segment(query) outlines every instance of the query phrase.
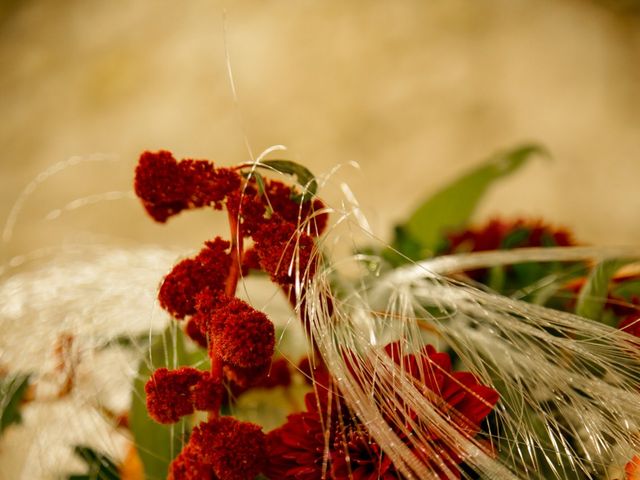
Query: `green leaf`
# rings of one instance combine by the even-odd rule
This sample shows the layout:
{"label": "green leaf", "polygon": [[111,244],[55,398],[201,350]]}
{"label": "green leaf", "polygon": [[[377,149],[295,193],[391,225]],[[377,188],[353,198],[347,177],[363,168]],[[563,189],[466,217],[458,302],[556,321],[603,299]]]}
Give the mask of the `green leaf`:
{"label": "green leaf", "polygon": [[[496,181],[520,169],[533,154],[549,155],[543,147],[533,144],[528,144],[496,155],[481,166],[464,175],[423,202],[405,224],[401,226],[405,233],[422,246],[421,256],[431,255],[435,252],[443,233],[449,230],[461,227],[466,224],[473,213],[478,203],[491,185]],[[397,248],[404,254],[417,260],[414,256]]]}
{"label": "green leaf", "polygon": [[161,367],[172,369],[188,364],[188,359],[185,352],[183,335],[180,329],[173,322],[164,332],[153,339],[147,356],[141,362],[134,384],[130,414],[130,426],[140,458],[144,467],[145,478],[151,480],[166,479],[169,465],[182,448],[188,434],[188,422],[184,419],[173,425],[161,425],[149,417],[146,407],[146,396],[144,387],[152,372]]}
{"label": "green leaf", "polygon": [[20,405],[28,389],[30,375],[15,375],[13,377],[2,379],[0,383],[0,433],[4,432],[7,427],[12,424],[21,422]]}
{"label": "green leaf", "polygon": [[301,203],[309,199],[316,194],[317,188],[317,182],[312,172],[302,165],[292,161],[286,160],[264,160],[255,165],[259,167],[265,165],[279,172],[295,176],[299,184],[304,187],[305,190],[302,195],[296,195],[295,199]]}
{"label": "green leaf", "polygon": [[73,451],[89,466],[89,472],[86,474],[69,476],[67,480],[120,480],[119,470],[115,463],[106,455],[98,453],[89,447],[83,446],[76,446]]}
{"label": "green leaf", "polygon": [[594,320],[601,320],[602,312],[608,296],[610,282],[612,278],[619,269],[630,261],[628,260],[608,260],[600,263],[593,268],[580,291],[575,309],[575,313],[580,316]]}

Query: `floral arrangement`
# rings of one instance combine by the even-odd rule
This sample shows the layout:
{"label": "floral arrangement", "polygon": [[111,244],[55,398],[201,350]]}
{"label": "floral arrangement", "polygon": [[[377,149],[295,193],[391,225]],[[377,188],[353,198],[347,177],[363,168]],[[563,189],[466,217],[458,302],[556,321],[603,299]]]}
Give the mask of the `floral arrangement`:
{"label": "floral arrangement", "polygon": [[[534,154],[546,154],[539,146],[527,145],[498,154],[427,199],[396,229],[389,245],[375,241],[357,208],[332,208],[319,198],[319,180],[304,166],[282,159],[264,160],[224,168],[205,160],[177,160],[167,151],[142,153],[135,174],[135,193],[152,219],[163,224],[186,210],[206,208],[227,212],[228,233],[205,240],[199,252],[176,263],[161,280],[156,299],[173,320],[139,338],[129,334],[109,339],[108,345],[137,346],[137,372],[130,385],[128,408],[118,413],[101,406],[101,411],[128,440],[120,459],[85,444],[70,445],[85,472],[65,476],[70,479],[293,480],[457,479],[461,478],[534,479],[640,479],[640,274],[637,249],[582,246],[570,232],[537,219],[493,219],[478,227],[470,222],[475,208],[491,185],[522,167]],[[37,388],[43,376],[6,371],[2,383],[2,431],[20,428],[21,414],[42,395]],[[274,284],[292,314],[283,327],[241,294],[245,280],[254,277]],[[55,351],[61,377],[54,398],[72,395],[78,365],[74,362],[73,335],[59,337]],[[346,259],[332,260],[329,246],[345,239],[337,233],[342,225],[365,235]],[[242,405],[246,397],[268,406],[253,418]],[[291,336],[297,357],[284,347]]]}

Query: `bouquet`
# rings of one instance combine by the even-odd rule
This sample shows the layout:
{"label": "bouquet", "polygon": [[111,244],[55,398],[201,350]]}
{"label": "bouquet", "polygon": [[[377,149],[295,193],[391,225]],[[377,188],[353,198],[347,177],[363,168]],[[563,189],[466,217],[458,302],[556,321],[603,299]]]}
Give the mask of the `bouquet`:
{"label": "bouquet", "polygon": [[[524,145],[496,155],[426,199],[394,232],[390,242],[379,241],[351,193],[337,206],[324,201],[322,191],[329,179],[319,178],[301,164],[274,157],[273,149],[254,161],[225,167],[206,160],[176,160],[169,151],[143,152],[135,172],[134,192],[153,221],[164,223],[193,209],[212,209],[227,217],[228,229],[194,241],[195,253],[175,260],[176,252],[155,247],[121,249],[96,247],[41,253],[9,263],[2,271],[0,317],[3,330],[0,458],[15,450],[13,478],[227,480],[279,480],[474,479],[640,479],[640,274],[637,248],[606,248],[583,245],[569,231],[536,218],[493,219],[481,224],[472,223],[474,210],[488,189],[546,150],[536,145]],[[32,268],[16,270],[25,261]]]}

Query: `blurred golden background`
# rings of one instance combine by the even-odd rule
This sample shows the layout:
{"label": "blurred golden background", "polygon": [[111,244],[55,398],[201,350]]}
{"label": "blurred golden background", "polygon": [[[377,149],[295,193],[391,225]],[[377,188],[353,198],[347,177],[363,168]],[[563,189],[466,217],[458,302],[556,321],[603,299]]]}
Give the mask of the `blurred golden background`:
{"label": "blurred golden background", "polygon": [[[160,242],[194,249],[214,232],[209,213],[183,215],[168,228],[151,224],[135,200],[112,193],[110,199],[78,208],[72,201],[104,192],[129,192],[136,158],[143,149],[171,149],[178,158],[208,158],[224,164],[238,163],[256,155],[274,143],[288,146],[287,157],[305,164],[318,174],[355,160],[362,168],[345,167],[334,177],[349,184],[368,215],[376,232],[383,236],[428,193],[497,150],[525,140],[537,140],[551,149],[554,161],[538,160],[491,192],[479,215],[535,215],[572,228],[582,241],[600,244],[637,244],[640,233],[640,18],[636,3],[579,0],[383,1],[217,1],[120,0],[4,1],[0,10],[1,117],[0,142],[2,146],[0,219],[6,219],[20,192],[45,169],[74,156],[88,158],[97,153],[114,153],[118,161],[88,162],[66,168],[44,181],[24,203],[11,240],[3,246],[3,259],[41,247],[71,241]],[[237,102],[229,79],[227,57],[237,89]]]}

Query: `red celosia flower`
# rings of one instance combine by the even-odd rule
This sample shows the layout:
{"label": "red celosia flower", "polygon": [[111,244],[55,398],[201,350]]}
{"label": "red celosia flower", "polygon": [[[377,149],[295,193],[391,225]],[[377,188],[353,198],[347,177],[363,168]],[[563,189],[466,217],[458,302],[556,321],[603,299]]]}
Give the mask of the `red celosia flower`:
{"label": "red celosia flower", "polygon": [[266,221],[265,216],[267,209],[265,200],[253,185],[249,184],[243,188],[230,194],[227,201],[227,208],[229,215],[239,220],[240,234],[246,237],[254,234]]}
{"label": "red celosia flower", "polygon": [[201,372],[202,374],[200,379],[192,389],[193,402],[195,409],[202,411],[208,411],[217,412],[219,410],[225,393],[225,389],[220,378],[212,375],[208,372]]}
{"label": "red celosia flower", "polygon": [[298,280],[302,280],[307,276],[312,277],[315,272],[315,261],[313,257],[315,244],[312,237],[298,230],[293,224],[273,216],[270,223],[261,228],[253,238],[256,242],[254,248],[258,255],[262,269],[270,275],[272,281],[282,286],[294,284]]}
{"label": "red celosia flower", "polygon": [[263,380],[256,386],[269,389],[281,386],[289,386],[291,383],[291,373],[289,369],[289,361],[283,358],[280,358],[273,361],[271,364],[267,374]]}
{"label": "red celosia flower", "polygon": [[158,422],[166,424],[177,422],[183,415],[189,415],[194,412],[193,395],[191,390],[201,378],[202,374],[199,370],[188,367],[184,367],[177,370],[171,371],[165,368],[157,369],[146,383],[145,388],[147,409],[151,417]]}
{"label": "red celosia flower", "polygon": [[231,258],[227,252],[230,244],[218,237],[212,241],[208,241],[198,255],[191,259],[186,259],[175,265],[173,269],[164,279],[158,296],[161,306],[175,317],[179,319],[196,313],[196,295],[206,288],[216,291],[222,291],[230,268]]}
{"label": "red celosia flower", "polygon": [[209,373],[188,367],[183,367],[176,370],[169,370],[165,368],[157,369],[147,382],[145,386],[147,409],[151,417],[160,423],[175,423],[183,416],[192,414],[196,410],[217,411],[221,405],[224,389],[219,378],[212,377]]}
{"label": "red celosia flower", "polygon": [[[306,398],[307,411],[290,415],[285,425],[269,433],[267,437],[270,461],[267,473],[274,478],[286,480],[310,480],[320,478],[325,467],[333,479],[342,480],[353,478],[366,480],[399,478],[400,475],[381,449],[355,417],[349,415],[347,408],[333,391],[334,406],[327,410],[328,391],[323,389],[317,398],[310,393]],[[401,355],[398,344],[390,344],[385,350],[410,375],[415,377],[425,396],[445,414],[460,432],[471,438],[478,433],[481,423],[491,411],[498,399],[498,392],[481,384],[469,372],[452,372],[448,355],[436,352],[430,345],[425,348],[421,356],[411,355]],[[414,453],[443,478],[447,478],[441,465],[455,472],[460,461],[459,454],[426,425],[413,413],[409,412],[420,429],[420,437],[416,433],[413,438],[426,438],[430,445],[422,446],[415,441],[408,445]],[[406,432],[396,431],[397,436],[408,441]],[[438,458],[429,458],[426,452],[437,452]],[[332,411],[330,418],[326,418],[326,410]],[[338,416],[335,411],[341,411],[347,415]]]}
{"label": "red celosia flower", "polygon": [[167,480],[219,480],[215,474],[211,466],[200,462],[197,456],[193,453],[188,444],[177,457],[171,463]]}
{"label": "red celosia flower", "polygon": [[293,198],[295,194],[290,187],[282,182],[271,180],[266,182],[265,188],[265,192],[268,202],[274,213],[289,223],[303,227],[302,230],[314,236],[320,235],[325,230],[328,218],[328,214],[320,211],[326,207],[320,199],[307,200],[301,203],[299,200]]}
{"label": "red celosia flower", "polygon": [[208,341],[205,333],[201,329],[199,323],[200,323],[196,317],[198,313],[187,322],[185,329],[185,333],[196,343],[203,348],[208,348]]}
{"label": "red celosia flower", "polygon": [[229,417],[220,417],[202,423],[193,429],[187,449],[196,457],[201,464],[210,465],[215,474],[221,479],[230,480],[252,480],[264,469],[266,462],[265,436],[258,425],[247,422],[242,422]]}
{"label": "red celosia flower", "polygon": [[209,346],[211,354],[219,357],[225,362],[235,367],[246,368],[258,367],[269,363],[274,351],[275,339],[275,330],[272,323],[265,314],[255,309],[247,303],[235,297],[220,296],[217,305],[212,311],[208,322],[210,342]]}
{"label": "red celosia flower", "polygon": [[244,391],[250,387],[253,387],[258,385],[264,380],[268,373],[271,365],[267,362],[267,363],[253,367],[244,368],[235,366],[228,364],[224,365],[223,372],[225,379],[232,384],[232,390],[238,391],[236,390]]}
{"label": "red celosia flower", "polygon": [[240,188],[240,176],[235,172],[228,169],[215,169],[211,162],[202,160],[186,160],[178,163],[169,151],[160,151],[158,152],[144,152],[141,156],[136,170],[135,183],[135,192],[141,199],[146,210],[156,221],[164,222],[171,216],[176,214],[185,209],[212,206],[216,208],[221,208],[221,203],[229,193]]}
{"label": "red celosia flower", "polygon": [[273,354],[275,342],[275,330],[273,325],[263,313],[251,308],[246,311],[242,312],[228,318],[219,334],[213,337],[217,352],[224,361],[234,366],[244,368],[250,368],[262,365],[269,362]]}

